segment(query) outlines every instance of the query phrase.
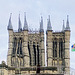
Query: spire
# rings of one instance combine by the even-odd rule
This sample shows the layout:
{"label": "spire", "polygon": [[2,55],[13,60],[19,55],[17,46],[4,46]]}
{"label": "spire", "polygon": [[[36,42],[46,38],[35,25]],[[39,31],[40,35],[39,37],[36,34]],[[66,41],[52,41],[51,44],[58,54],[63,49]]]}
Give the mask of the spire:
{"label": "spire", "polygon": [[41,16],[40,28],[40,32],[44,32],[43,27],[43,17]]}
{"label": "spire", "polygon": [[9,30],[13,30],[12,24],[11,21],[11,17],[12,13],[10,13],[10,16],[8,25],[7,29]]}
{"label": "spire", "polygon": [[47,30],[52,30],[50,19],[50,14],[49,17],[47,25]]}
{"label": "spire", "polygon": [[28,30],[28,26],[26,18],[26,13],[23,14],[25,14],[24,21],[24,25],[23,30]]}
{"label": "spire", "polygon": [[67,18],[66,29],[64,30],[70,30],[69,23],[69,16],[67,14]]}
{"label": "spire", "polygon": [[62,31],[64,31],[65,30],[64,21],[63,19],[63,26]]}
{"label": "spire", "polygon": [[19,23],[18,32],[22,31],[21,21],[20,18],[20,13],[19,16]]}

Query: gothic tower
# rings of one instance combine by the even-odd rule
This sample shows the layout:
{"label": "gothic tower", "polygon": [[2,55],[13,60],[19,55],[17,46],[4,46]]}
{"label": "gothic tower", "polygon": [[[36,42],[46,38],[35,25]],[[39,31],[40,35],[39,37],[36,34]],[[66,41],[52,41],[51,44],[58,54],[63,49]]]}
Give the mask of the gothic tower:
{"label": "gothic tower", "polygon": [[47,27],[47,31],[46,35],[47,39],[46,39],[47,53],[47,64],[48,68],[50,66],[57,66],[58,68],[58,70],[61,74],[61,71],[65,71],[67,75],[68,72],[70,75],[70,56],[69,51],[70,47],[69,49],[70,44],[69,46],[70,40],[70,30],[68,17],[67,15],[67,20],[66,27],[65,29],[64,22],[63,20],[63,27],[61,32],[53,32],[52,29],[50,19],[50,15],[49,17]]}
{"label": "gothic tower", "polygon": [[53,56],[52,51],[53,47],[52,42],[52,29],[50,19],[50,15],[48,20],[47,27],[47,36],[46,34],[47,40],[46,39],[47,43],[46,41],[47,46],[46,44],[47,48],[47,64],[48,66],[52,66],[52,54]]}
{"label": "gothic tower", "polygon": [[[28,26],[27,20],[26,17],[26,13],[24,13],[24,25],[22,29],[22,26],[20,17],[20,13],[19,15],[18,22],[18,31],[14,31],[12,26],[11,17],[11,13],[10,16],[8,25],[7,29],[8,27],[9,39],[9,45],[7,59],[7,63],[9,70],[11,69],[12,71],[11,75],[12,73],[13,75],[13,71],[15,71],[15,75],[18,68],[19,70],[17,71],[21,71],[17,74],[35,74],[37,73],[36,70],[38,67],[39,65],[40,67],[40,71],[41,75],[42,73],[47,75],[48,74],[64,74],[64,72],[69,75],[70,73],[70,56],[69,51],[70,47],[69,49],[70,43],[69,45],[70,41],[70,34],[69,19],[67,15],[67,19],[66,26],[65,28],[64,21],[63,19],[63,24],[62,31],[58,32],[54,32],[52,28],[50,17],[50,15],[47,21],[47,25],[46,38],[46,43],[47,59],[47,66],[45,66],[45,57],[46,59],[45,55],[44,42],[45,44],[44,39],[44,35],[43,22],[43,18],[41,15],[40,28],[38,31],[29,29]],[[10,71],[9,72],[10,75]]]}
{"label": "gothic tower", "polygon": [[68,14],[67,16],[67,21],[65,31],[65,71],[66,73],[70,73],[70,51],[69,53],[70,47],[70,29],[69,25]]}
{"label": "gothic tower", "polygon": [[20,13],[19,16],[18,27],[18,31],[15,32],[13,29],[11,21],[11,14],[10,17],[8,26],[9,38],[9,45],[7,58],[7,62],[8,66],[13,67],[17,67],[15,68],[22,67],[27,67],[40,65],[41,66],[45,66],[45,57],[44,42],[44,36],[43,23],[43,19],[41,16],[40,29],[38,32],[34,31],[36,32],[30,31],[28,29],[28,24],[26,18],[26,14],[25,12],[24,21],[24,26],[22,30],[22,27],[20,17]]}

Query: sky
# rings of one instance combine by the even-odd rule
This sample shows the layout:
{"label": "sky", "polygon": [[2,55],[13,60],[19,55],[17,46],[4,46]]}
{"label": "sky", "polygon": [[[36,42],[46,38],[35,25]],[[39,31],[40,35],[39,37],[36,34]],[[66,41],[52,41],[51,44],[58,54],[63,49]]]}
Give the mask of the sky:
{"label": "sky", "polygon": [[39,27],[39,24],[41,16],[43,16],[43,22],[44,20],[43,26],[44,24],[44,29],[46,32],[47,24],[48,15],[50,15],[51,22],[52,28],[55,31],[60,31],[62,30],[63,20],[65,21],[65,27],[66,25],[67,15],[69,15],[69,20],[71,32],[70,43],[70,66],[71,68],[75,68],[75,52],[72,52],[71,49],[71,45],[75,43],[75,27],[74,29],[75,25],[75,0],[0,0],[0,64],[2,60],[6,61],[7,60],[8,44],[9,37],[8,36],[8,32],[7,28],[10,15],[11,12],[12,14],[12,25],[14,30],[17,30],[18,28],[18,22],[19,12],[20,14],[22,26],[23,28],[24,22],[24,12],[26,12],[27,20],[29,28],[37,29],[38,31]]}

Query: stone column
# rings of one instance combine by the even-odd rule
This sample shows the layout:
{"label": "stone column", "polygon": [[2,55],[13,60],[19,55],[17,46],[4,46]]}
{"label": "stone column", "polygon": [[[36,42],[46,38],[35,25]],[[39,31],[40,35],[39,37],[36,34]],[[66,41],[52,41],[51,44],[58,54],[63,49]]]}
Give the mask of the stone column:
{"label": "stone column", "polygon": [[15,67],[18,68],[19,67],[18,64],[18,60],[17,53],[18,45],[19,39],[17,37],[17,43],[16,48],[15,59]]}
{"label": "stone column", "polygon": [[13,48],[13,30],[8,30],[9,34],[9,45],[7,58],[7,65],[11,67],[11,56]]}
{"label": "stone column", "polygon": [[30,47],[31,59],[31,65],[34,66],[34,61],[35,63],[34,59],[35,61],[34,56],[34,52],[33,45],[33,41],[30,41]]}
{"label": "stone column", "polygon": [[36,53],[36,66],[37,64],[37,42],[35,43]]}
{"label": "stone column", "polygon": [[40,42],[41,54],[42,59],[41,60],[42,62],[42,66],[45,66],[45,55],[44,42],[44,32],[40,32]]}
{"label": "stone column", "polygon": [[59,39],[57,42],[57,66],[59,66]]}
{"label": "stone column", "polygon": [[41,67],[42,65],[43,60],[42,57],[42,52],[41,47],[41,43],[40,43],[38,44],[37,44],[39,48],[39,63]]}
{"label": "stone column", "polygon": [[52,31],[47,31],[47,36],[46,34],[47,38],[47,61],[48,65],[47,63],[48,66],[52,66],[53,55],[53,51],[51,50],[53,50],[53,46],[52,35]]}
{"label": "stone column", "polygon": [[59,59],[59,38],[57,41],[57,63],[58,73],[60,70]]}
{"label": "stone column", "polygon": [[70,75],[70,50],[69,52],[70,48],[70,31],[66,30],[65,33],[65,70],[66,74]]}
{"label": "stone column", "polygon": [[30,65],[30,61],[28,48],[28,31],[23,31],[23,36],[24,42],[23,43],[23,47],[24,59],[24,65],[25,67],[29,67]]}

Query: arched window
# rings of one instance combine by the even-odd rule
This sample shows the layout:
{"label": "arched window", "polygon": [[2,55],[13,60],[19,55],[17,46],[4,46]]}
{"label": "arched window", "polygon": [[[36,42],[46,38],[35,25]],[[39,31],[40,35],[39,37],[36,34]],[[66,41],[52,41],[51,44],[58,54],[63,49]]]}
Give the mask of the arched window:
{"label": "arched window", "polygon": [[33,42],[33,46],[34,52],[34,65],[36,65],[36,51],[35,42]]}
{"label": "arched window", "polygon": [[15,54],[16,52],[17,42],[17,38],[15,36],[13,44],[13,49],[12,54]]}
{"label": "arched window", "polygon": [[59,57],[62,58],[63,56],[63,42],[61,38],[59,41]]}
{"label": "arched window", "polygon": [[57,57],[57,39],[55,38],[53,42],[53,57]]}
{"label": "arched window", "polygon": [[39,65],[39,46],[37,42],[37,65]]}
{"label": "arched window", "polygon": [[18,42],[18,46],[17,53],[18,54],[22,55],[22,38],[20,38]]}
{"label": "arched window", "polygon": [[23,66],[24,65],[23,61],[23,57],[22,46],[23,39],[21,38],[19,38],[19,39],[15,37],[14,39],[13,46],[13,54],[15,55],[12,55],[11,60],[11,65],[14,66],[18,66],[16,67]]}
{"label": "arched window", "polygon": [[31,55],[30,50],[29,41],[28,43],[28,48],[30,59],[30,66],[31,64]]}

